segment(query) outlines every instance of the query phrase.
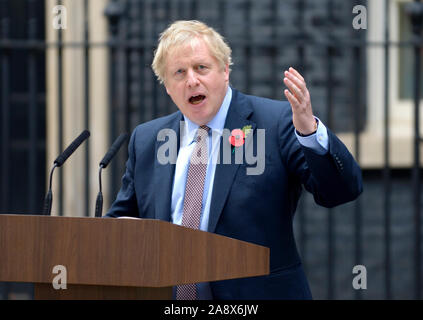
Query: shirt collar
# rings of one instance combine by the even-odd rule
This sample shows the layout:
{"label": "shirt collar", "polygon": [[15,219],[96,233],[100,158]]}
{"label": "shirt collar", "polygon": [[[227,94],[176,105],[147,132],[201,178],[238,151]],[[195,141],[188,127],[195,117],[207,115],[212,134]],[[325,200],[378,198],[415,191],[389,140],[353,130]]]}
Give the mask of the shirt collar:
{"label": "shirt collar", "polygon": [[[232,96],[232,91],[229,85],[227,91],[221,106],[218,112],[215,116],[207,125],[212,131],[216,131],[217,133],[222,134],[223,130],[230,104]],[[183,114],[185,123],[185,130],[184,139],[182,143],[183,146],[189,145],[194,141],[195,135],[199,127],[200,126],[190,120]]]}

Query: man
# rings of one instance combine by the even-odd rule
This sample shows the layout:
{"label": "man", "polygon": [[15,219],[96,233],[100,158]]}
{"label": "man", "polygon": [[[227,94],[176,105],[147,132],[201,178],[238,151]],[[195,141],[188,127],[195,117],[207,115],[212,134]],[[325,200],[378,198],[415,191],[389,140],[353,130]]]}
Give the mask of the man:
{"label": "man", "polygon": [[[139,125],[132,134],[129,146],[129,155],[121,189],[107,216],[111,217],[128,216],[159,219],[270,247],[270,275],[265,276],[214,282],[175,288],[176,299],[311,299],[311,294],[295,244],[292,223],[302,186],[314,195],[315,201],[322,206],[331,207],[356,199],[362,191],[361,170],[341,141],[313,115],[309,93],[303,78],[293,67],[285,71],[283,80],[287,88],[284,92],[289,103],[246,95],[229,86],[231,51],[220,35],[211,28],[198,21],[177,21],[168,27],[161,35],[152,66],[159,80],[179,109],[176,113]],[[258,174],[248,174],[249,163],[232,161],[244,141],[244,133],[254,140],[248,145],[245,137],[245,153],[250,145],[257,152],[264,149],[264,170]],[[159,137],[162,129],[168,129],[181,134],[176,163],[163,163],[158,155],[165,142]],[[241,136],[221,138],[226,129],[232,132],[235,128]],[[229,162],[221,161],[225,150],[233,150],[229,154]],[[265,130],[264,141],[258,139],[259,130]],[[193,158],[206,156],[205,160],[193,164]],[[264,143],[261,149],[258,143]]]}

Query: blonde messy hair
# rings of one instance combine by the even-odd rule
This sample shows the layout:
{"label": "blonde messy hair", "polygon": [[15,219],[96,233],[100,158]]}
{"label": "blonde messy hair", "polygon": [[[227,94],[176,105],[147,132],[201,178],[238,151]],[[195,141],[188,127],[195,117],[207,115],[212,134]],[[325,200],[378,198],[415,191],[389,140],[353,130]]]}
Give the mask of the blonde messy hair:
{"label": "blonde messy hair", "polygon": [[177,21],[171,24],[164,32],[160,34],[159,43],[157,48],[154,53],[154,58],[152,64],[152,68],[159,81],[163,84],[165,80],[166,59],[169,52],[172,48],[186,44],[190,44],[193,49],[200,38],[204,40],[212,56],[214,56],[224,70],[226,65],[232,65],[231,50],[221,35],[212,28],[199,21],[193,20],[188,21]]}

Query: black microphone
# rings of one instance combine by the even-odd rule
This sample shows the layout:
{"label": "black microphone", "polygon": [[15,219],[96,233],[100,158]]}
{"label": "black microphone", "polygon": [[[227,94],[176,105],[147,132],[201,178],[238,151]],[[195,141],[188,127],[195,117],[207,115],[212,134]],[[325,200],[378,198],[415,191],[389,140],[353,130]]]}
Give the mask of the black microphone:
{"label": "black microphone", "polygon": [[67,159],[80,145],[83,142],[90,136],[90,132],[88,130],[84,130],[64,151],[58,156],[54,162],[59,168]]}
{"label": "black microphone", "polygon": [[112,145],[109,150],[101,161],[99,165],[103,167],[101,168],[106,168],[109,163],[121,147],[123,143],[127,140],[129,134],[125,133],[123,134],[122,134],[116,139]]}
{"label": "black microphone", "polygon": [[123,133],[125,134],[122,134],[116,139],[112,145],[109,150],[101,161],[99,165],[99,192],[97,196],[95,210],[95,217],[101,217],[102,215],[103,200],[102,189],[101,173],[103,168],[106,168],[111,160],[119,150],[128,137],[128,133]]}
{"label": "black microphone", "polygon": [[55,167],[61,167],[67,159],[80,145],[83,142],[90,136],[90,132],[88,130],[84,130],[62,153],[58,156],[54,162],[53,168],[51,170],[50,175],[49,188],[45,198],[44,203],[43,215],[50,215],[51,211],[52,201],[52,178]]}

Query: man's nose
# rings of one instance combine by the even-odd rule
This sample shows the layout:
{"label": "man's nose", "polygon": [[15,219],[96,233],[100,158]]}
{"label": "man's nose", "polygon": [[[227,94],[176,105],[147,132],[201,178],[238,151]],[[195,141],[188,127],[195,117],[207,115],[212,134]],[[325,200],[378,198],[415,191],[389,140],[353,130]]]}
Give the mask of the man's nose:
{"label": "man's nose", "polygon": [[191,87],[196,86],[199,84],[199,81],[195,72],[191,69],[187,71],[187,85]]}

